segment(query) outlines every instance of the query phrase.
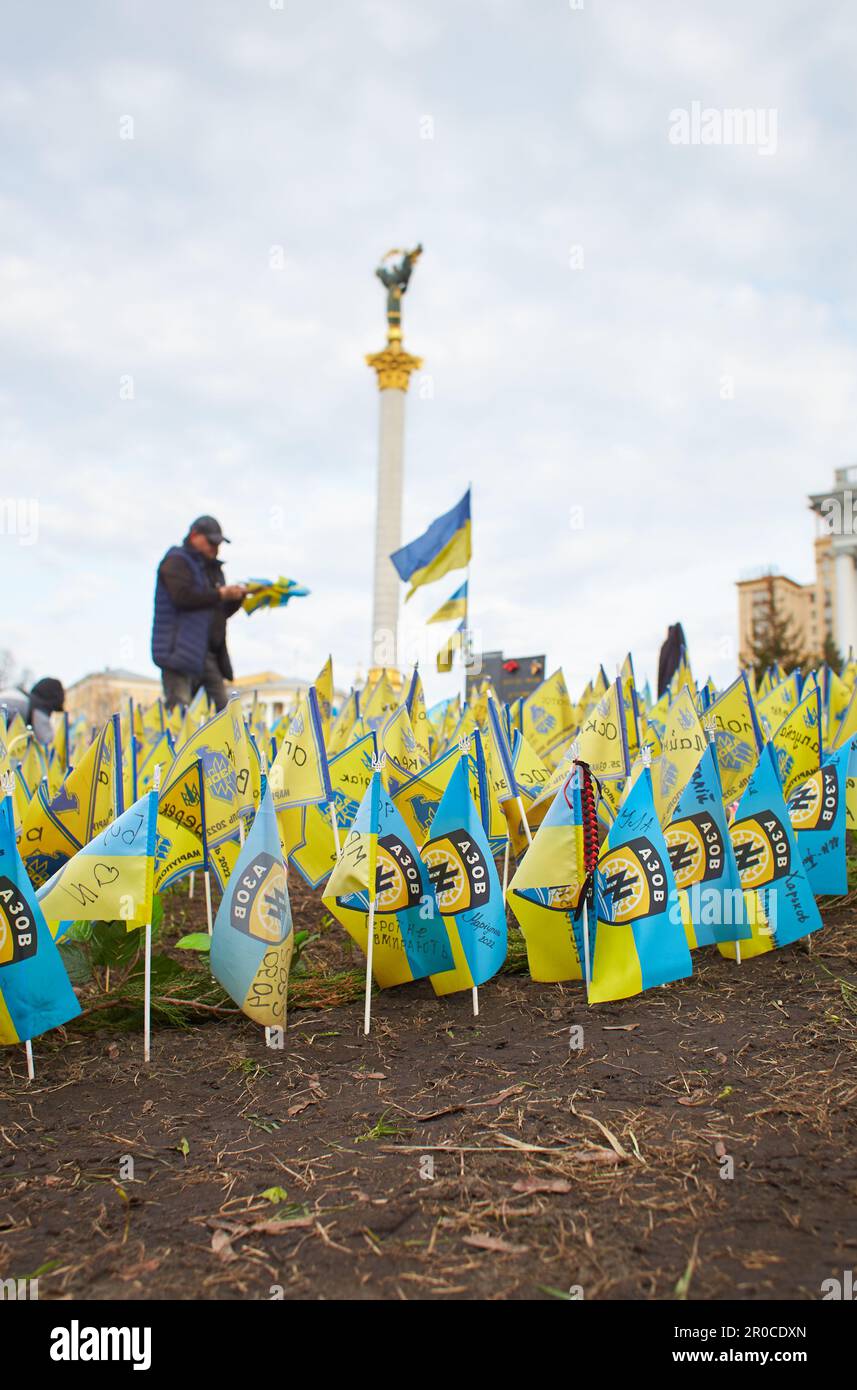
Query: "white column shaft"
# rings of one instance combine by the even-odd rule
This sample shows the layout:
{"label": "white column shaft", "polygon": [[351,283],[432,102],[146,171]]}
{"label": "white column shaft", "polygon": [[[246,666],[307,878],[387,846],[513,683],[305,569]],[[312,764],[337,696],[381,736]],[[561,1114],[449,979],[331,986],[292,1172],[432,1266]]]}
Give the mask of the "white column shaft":
{"label": "white column shaft", "polygon": [[835,636],[836,644],[843,657],[847,657],[849,647],[857,648],[857,572],[852,554],[846,550],[836,551],[835,558],[836,605],[836,629]]}
{"label": "white column shaft", "polygon": [[372,666],[397,664],[397,636],[399,609],[399,577],[389,557],[401,544],[405,412],[406,392],[395,388],[380,389],[379,453],[378,468],[372,640]]}

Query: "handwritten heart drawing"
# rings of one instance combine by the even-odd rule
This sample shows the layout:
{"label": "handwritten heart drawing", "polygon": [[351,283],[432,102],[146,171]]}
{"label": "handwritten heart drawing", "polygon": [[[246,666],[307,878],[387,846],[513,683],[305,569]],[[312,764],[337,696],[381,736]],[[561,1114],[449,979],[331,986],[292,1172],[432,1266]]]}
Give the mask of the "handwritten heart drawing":
{"label": "handwritten heart drawing", "polygon": [[[94,876],[96,884],[100,887],[113,883],[118,877],[120,872],[117,867],[101,863],[96,863],[94,867]],[[99,870],[103,876],[100,876]]]}

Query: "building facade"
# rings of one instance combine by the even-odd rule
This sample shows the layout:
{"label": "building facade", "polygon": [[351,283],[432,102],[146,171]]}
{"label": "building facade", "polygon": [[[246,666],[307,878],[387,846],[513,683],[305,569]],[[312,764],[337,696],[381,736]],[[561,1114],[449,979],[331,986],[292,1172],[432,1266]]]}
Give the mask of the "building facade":
{"label": "building facade", "polygon": [[102,671],[88,674],[67,688],[65,706],[71,717],[83,716],[91,724],[101,724],[116,712],[121,712],[130,700],[143,706],[149,706],[161,693],[161,683],[159,679],[121,669],[106,668]]}
{"label": "building facade", "polygon": [[790,622],[801,654],[808,655],[819,650],[817,643],[818,626],[816,584],[802,585],[787,576],[779,574],[763,573],[737,582],[739,610],[739,664],[743,667],[753,665],[752,644],[762,639],[769,609],[771,588],[780,615]]}
{"label": "building facade", "polygon": [[819,542],[823,543],[825,583],[829,592],[829,607],[831,628],[837,647],[845,659],[851,650],[857,650],[857,523],[857,465],[835,469],[832,489],[809,496],[809,504],[817,519],[816,564],[818,573]]}
{"label": "building facade", "polygon": [[[229,693],[238,694],[245,715],[249,715],[255,700],[260,708],[265,721],[270,728],[279,718],[291,711],[312,682],[282,675],[270,670],[236,678],[229,687]],[[334,689],[334,710],[340,709],[345,698],[343,692]]]}

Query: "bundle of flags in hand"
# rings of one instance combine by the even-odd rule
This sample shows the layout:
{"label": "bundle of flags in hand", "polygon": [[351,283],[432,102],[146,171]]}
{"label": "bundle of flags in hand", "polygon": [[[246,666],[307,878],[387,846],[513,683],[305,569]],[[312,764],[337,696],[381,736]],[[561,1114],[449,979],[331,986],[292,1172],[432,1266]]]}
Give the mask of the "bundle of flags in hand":
{"label": "bundle of flags in hand", "polygon": [[307,588],[299,586],[296,581],[280,576],[277,580],[259,579],[250,579],[244,583],[248,591],[242,603],[242,608],[249,614],[261,608],[275,608],[285,606],[291,598],[307,596],[310,592]]}

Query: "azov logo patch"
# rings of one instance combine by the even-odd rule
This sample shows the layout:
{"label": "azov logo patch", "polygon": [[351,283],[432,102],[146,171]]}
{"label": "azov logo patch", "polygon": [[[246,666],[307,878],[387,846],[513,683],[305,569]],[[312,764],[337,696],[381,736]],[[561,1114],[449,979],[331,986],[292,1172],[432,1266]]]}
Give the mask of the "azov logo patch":
{"label": "azov logo patch", "polygon": [[792,826],[798,830],[830,830],[835,822],[839,804],[839,789],[838,780],[834,769],[826,767],[815,773],[798,787],[788,799],[788,809]]}
{"label": "azov logo patch", "polygon": [[36,929],[30,912],[13,881],[4,875],[0,877],[0,966],[12,964],[34,955],[37,947]]}
{"label": "azov logo patch", "polygon": [[419,863],[397,835],[388,834],[378,838],[376,877],[376,908],[383,913],[394,913],[419,905],[423,890]]}
{"label": "azov logo patch", "polygon": [[779,818],[772,811],[763,813],[734,822],[730,831],[743,889],[756,889],[789,875],[791,856],[788,833]]}
{"label": "azov logo patch", "polygon": [[711,816],[698,812],[669,824],[664,833],[671,864],[677,887],[681,889],[721,876],[724,868],[724,851],[723,838],[717,825]]}
{"label": "azov logo patch", "polygon": [[615,923],[627,922],[663,912],[667,907],[669,887],[668,873],[664,858],[647,838],[639,837],[609,853],[600,866],[600,890],[610,909],[610,920]]}
{"label": "azov logo patch", "polygon": [[235,883],[229,907],[229,919],[232,927],[266,943],[277,944],[283,941],[291,929],[291,919],[285,873],[282,862],[266,852],[260,852]]}
{"label": "azov logo patch", "polygon": [[464,912],[487,903],[490,889],[488,866],[484,855],[473,839],[465,830],[461,829],[428,841],[421,852],[435,890],[441,914],[450,915]]}

